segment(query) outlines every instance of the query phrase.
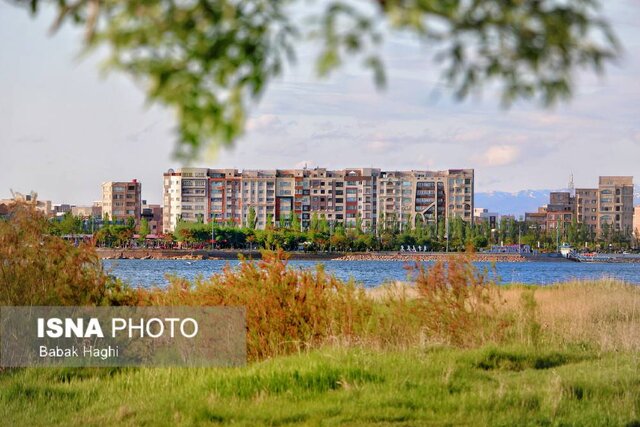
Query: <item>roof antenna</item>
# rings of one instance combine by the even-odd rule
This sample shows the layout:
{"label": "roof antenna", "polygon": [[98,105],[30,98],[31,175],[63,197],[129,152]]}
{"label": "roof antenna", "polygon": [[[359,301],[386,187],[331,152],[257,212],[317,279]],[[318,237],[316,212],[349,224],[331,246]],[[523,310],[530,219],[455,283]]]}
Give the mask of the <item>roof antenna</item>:
{"label": "roof antenna", "polygon": [[571,196],[575,196],[575,192],[574,177],[572,171],[570,175],[570,180],[568,186]]}

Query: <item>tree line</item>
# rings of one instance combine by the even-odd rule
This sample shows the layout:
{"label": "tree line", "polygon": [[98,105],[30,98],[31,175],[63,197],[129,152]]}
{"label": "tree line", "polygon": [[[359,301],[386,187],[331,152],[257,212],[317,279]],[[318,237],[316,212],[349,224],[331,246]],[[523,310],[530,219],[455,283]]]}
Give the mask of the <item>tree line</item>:
{"label": "tree line", "polygon": [[[275,220],[268,215],[266,229],[257,229],[256,212],[251,208],[245,225],[241,226],[231,221],[223,223],[212,223],[179,221],[174,232],[161,237],[162,245],[224,249],[275,249],[317,251],[390,251],[416,247],[428,251],[462,251],[470,247],[479,250],[495,245],[523,244],[540,251],[555,251],[560,244],[567,243],[578,249],[593,250],[624,250],[640,246],[639,237],[618,231],[605,224],[599,237],[586,225],[574,222],[557,230],[545,231],[536,224],[504,217],[494,229],[485,221],[478,221],[472,225],[458,217],[452,218],[448,224],[443,220],[436,223],[425,223],[418,220],[415,225],[396,222],[388,227],[380,223],[375,229],[365,229],[359,216],[351,227],[329,221],[324,215],[313,214],[306,229],[302,227],[299,217],[295,214]],[[143,244],[150,233],[148,220],[142,219],[137,226],[133,218],[117,222],[105,220],[98,223],[76,217],[67,212],[64,216],[50,220],[51,233],[57,235],[93,234],[97,245],[119,247],[135,244]]]}

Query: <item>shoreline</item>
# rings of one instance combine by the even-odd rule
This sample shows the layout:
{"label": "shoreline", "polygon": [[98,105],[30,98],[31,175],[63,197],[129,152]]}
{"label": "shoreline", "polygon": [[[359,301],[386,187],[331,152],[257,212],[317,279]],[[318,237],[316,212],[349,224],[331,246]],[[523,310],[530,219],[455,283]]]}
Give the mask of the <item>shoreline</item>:
{"label": "shoreline", "polygon": [[[102,259],[142,259],[165,260],[237,260],[239,255],[247,259],[261,259],[260,251],[236,250],[196,250],[174,249],[123,249],[97,248],[98,256]],[[395,261],[410,262],[421,261],[425,262],[432,261],[445,261],[454,257],[466,256],[468,254],[453,252],[449,253],[439,252],[418,253],[402,252],[356,252],[352,253],[334,252],[330,253],[294,252],[286,252],[290,260],[327,261]],[[572,262],[564,258],[548,254],[533,255],[529,254],[502,254],[475,253],[471,255],[473,262],[532,262],[536,261],[559,262]]]}

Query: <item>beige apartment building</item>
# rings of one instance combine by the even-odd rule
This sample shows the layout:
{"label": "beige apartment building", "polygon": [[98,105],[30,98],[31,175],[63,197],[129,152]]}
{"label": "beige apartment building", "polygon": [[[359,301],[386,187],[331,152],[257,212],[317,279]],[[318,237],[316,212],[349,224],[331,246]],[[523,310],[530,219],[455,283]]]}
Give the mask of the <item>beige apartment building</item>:
{"label": "beige apartment building", "polygon": [[[634,227],[633,187],[633,176],[599,176],[599,188],[576,188],[574,193],[568,191],[550,193],[550,203],[543,208],[546,214],[545,229],[551,231],[568,227],[574,219],[578,223],[587,225],[595,235],[600,235],[607,226],[613,231],[621,232],[626,235],[631,235]],[[527,213],[524,217],[532,222],[539,222],[540,210],[538,214]]]}
{"label": "beige apartment building", "polygon": [[599,197],[598,204],[599,218],[597,226],[598,233],[602,232],[604,225],[608,224],[612,230],[623,232],[625,234],[631,234],[633,230],[633,196],[634,190],[633,177],[629,176],[601,176],[599,179]]}
{"label": "beige apartment building", "polygon": [[576,215],[577,222],[588,226],[592,233],[596,234],[598,231],[598,201],[599,189],[595,188],[576,188],[575,193]]}
{"label": "beige apartment building", "polygon": [[135,179],[129,182],[106,182],[102,184],[102,212],[103,218],[107,216],[110,221],[126,221],[131,217],[135,219],[136,223],[139,223],[141,211],[141,183]]}
{"label": "beige apartment building", "polygon": [[378,202],[379,220],[386,226],[394,223],[415,225],[416,221],[421,221],[426,223],[443,221],[447,218],[459,217],[466,221],[473,222],[474,178],[474,169],[457,169],[445,171],[388,171],[381,172],[379,180],[379,193]]}
{"label": "beige apartment building", "polygon": [[163,232],[174,231],[178,220],[226,223],[230,222],[246,226],[251,208],[256,212],[256,228],[264,229],[269,221],[277,222],[281,219],[287,224],[293,213],[297,216],[303,229],[307,228],[314,214],[325,218],[331,223],[341,223],[351,227],[360,219],[363,227],[369,229],[376,226],[381,217],[385,226],[396,220],[400,225],[414,224],[417,219],[428,221],[444,220],[447,215],[456,215],[468,221],[473,221],[473,169],[464,169],[435,172],[431,171],[400,171],[388,172],[373,168],[352,168],[340,170],[328,170],[324,168],[277,170],[244,170],[240,172],[236,169],[183,168],[177,171],[170,170],[163,175]]}

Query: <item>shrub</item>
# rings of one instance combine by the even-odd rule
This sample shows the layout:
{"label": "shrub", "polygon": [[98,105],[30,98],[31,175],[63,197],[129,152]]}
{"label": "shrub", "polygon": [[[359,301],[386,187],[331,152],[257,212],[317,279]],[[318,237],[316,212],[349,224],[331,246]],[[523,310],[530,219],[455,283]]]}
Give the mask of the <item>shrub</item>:
{"label": "shrub", "polygon": [[0,220],[0,305],[92,305],[131,304],[137,302],[136,293],[106,274],[92,245],[83,243],[77,247],[62,239],[49,233],[50,225],[44,215],[36,211],[32,205],[20,203],[12,206],[10,217],[5,220]]}
{"label": "shrub", "polygon": [[223,272],[208,279],[192,282],[174,277],[170,278],[169,289],[149,291],[147,303],[155,305],[169,305],[246,306],[247,336],[247,353],[250,360],[260,359],[316,347],[332,342],[349,343],[356,341],[370,315],[372,302],[365,296],[364,290],[351,283],[345,283],[326,273],[320,264],[315,270],[295,269],[288,266],[283,251],[262,253],[262,260],[258,262],[243,260],[237,268],[226,267]]}
{"label": "shrub", "polygon": [[452,257],[446,262],[437,262],[428,269],[418,263],[411,269],[416,273],[415,282],[418,295],[416,308],[423,327],[431,340],[462,347],[474,346],[488,342],[500,341],[508,321],[500,315],[499,307],[502,303],[498,286],[488,278],[487,272],[478,271],[471,261],[470,255]]}

